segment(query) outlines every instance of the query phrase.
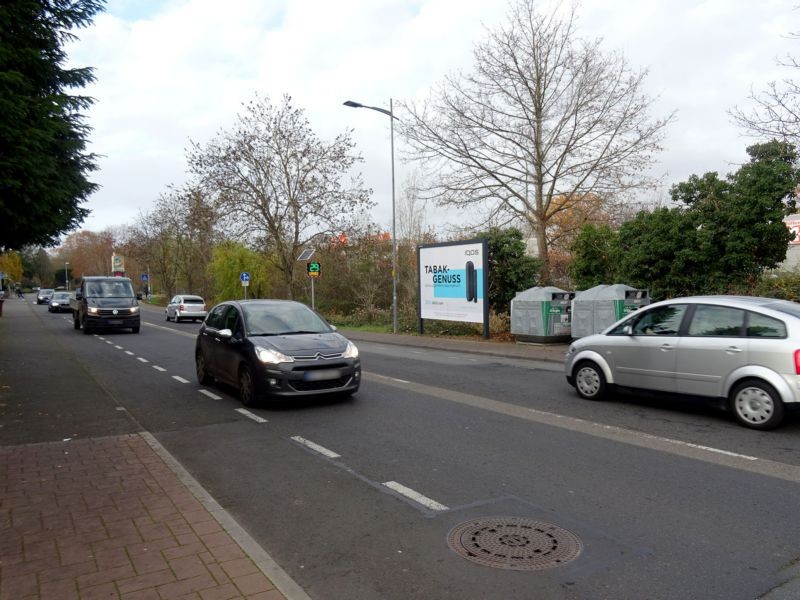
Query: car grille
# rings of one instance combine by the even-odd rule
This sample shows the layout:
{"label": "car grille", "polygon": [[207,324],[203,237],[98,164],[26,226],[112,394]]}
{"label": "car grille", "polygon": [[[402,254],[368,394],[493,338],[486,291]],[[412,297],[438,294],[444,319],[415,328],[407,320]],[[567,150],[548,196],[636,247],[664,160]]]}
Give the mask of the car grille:
{"label": "car grille", "polygon": [[[102,316],[112,316],[110,317],[118,316],[116,317],[123,316],[128,316],[133,313],[131,313],[129,308],[113,309],[102,308],[98,310],[98,314]],[[117,315],[114,315],[114,310],[117,310]]]}
{"label": "car grille", "polygon": [[351,377],[347,376],[332,380],[310,381],[290,381],[289,384],[294,390],[301,392],[329,390],[344,387],[350,382]]}
{"label": "car grille", "polygon": [[294,360],[333,360],[342,358],[342,353],[322,353],[318,352],[312,355],[293,355]]}

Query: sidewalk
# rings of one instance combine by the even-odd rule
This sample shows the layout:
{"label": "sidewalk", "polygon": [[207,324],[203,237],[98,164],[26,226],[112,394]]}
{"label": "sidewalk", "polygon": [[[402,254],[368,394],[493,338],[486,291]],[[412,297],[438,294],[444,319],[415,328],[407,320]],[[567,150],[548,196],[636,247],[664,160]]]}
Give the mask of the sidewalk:
{"label": "sidewalk", "polygon": [[[37,308],[24,300],[7,299],[0,320],[0,600],[86,600],[103,599],[148,600],[188,599],[195,600],[290,600],[309,599],[219,505],[182,469],[151,435],[143,431],[121,411],[118,418],[98,418],[91,406],[106,401],[105,392],[90,380],[76,384],[79,389],[64,390],[56,375],[60,345],[38,322]],[[64,437],[60,431],[78,431],[77,437]],[[41,418],[62,409],[64,414]],[[51,405],[63,401],[64,408]],[[275,582],[288,593],[280,593]]]}

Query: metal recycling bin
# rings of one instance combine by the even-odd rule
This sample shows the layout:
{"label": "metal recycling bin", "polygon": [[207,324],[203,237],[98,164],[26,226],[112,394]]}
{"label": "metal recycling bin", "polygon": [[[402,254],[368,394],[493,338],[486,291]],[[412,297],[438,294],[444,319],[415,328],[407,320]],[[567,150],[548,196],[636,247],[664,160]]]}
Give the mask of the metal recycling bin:
{"label": "metal recycling bin", "polygon": [[529,343],[562,343],[567,342],[572,338],[571,327],[571,317],[573,292],[568,292],[556,287],[549,286],[531,288],[517,294],[511,302],[511,332],[518,342]]}
{"label": "metal recycling bin", "polygon": [[606,285],[602,284],[584,291],[577,292],[572,303],[572,337],[577,338],[599,333],[626,315],[650,303],[650,298],[647,290],[634,288],[623,284]]}

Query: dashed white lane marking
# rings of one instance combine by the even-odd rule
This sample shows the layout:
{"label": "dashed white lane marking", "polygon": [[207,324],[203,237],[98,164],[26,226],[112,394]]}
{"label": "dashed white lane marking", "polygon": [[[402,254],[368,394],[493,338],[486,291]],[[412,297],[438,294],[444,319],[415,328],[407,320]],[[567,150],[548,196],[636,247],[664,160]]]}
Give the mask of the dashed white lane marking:
{"label": "dashed white lane marking", "polygon": [[304,438],[299,436],[295,436],[291,438],[291,439],[310,449],[323,455],[330,458],[339,458],[340,455],[326,448]]}
{"label": "dashed white lane marking", "polygon": [[132,356],[136,355],[133,352],[129,351],[128,351],[126,349],[125,354]]}
{"label": "dashed white lane marking", "polygon": [[204,389],[200,389],[199,392],[204,395],[215,400],[220,400],[223,398],[209,391]]}
{"label": "dashed white lane marking", "polygon": [[123,350],[123,347],[118,345],[113,346],[117,349],[122,350]]}
{"label": "dashed white lane marking", "polygon": [[146,359],[142,357],[137,357],[137,360],[143,363],[149,363],[149,360]]}
{"label": "dashed white lane marking", "polygon": [[96,334],[93,334],[100,340],[106,341],[105,340],[105,338]]}
{"label": "dashed white lane marking", "polygon": [[267,423],[268,421],[257,415],[243,408],[239,408],[235,411],[253,420],[258,423]]}
{"label": "dashed white lane marking", "polygon": [[434,511],[444,511],[449,510],[448,507],[433,500],[403,485],[393,481],[389,481],[382,484],[386,487]]}
{"label": "dashed white lane marking", "polygon": [[106,343],[112,345],[113,345],[113,342],[109,340],[105,340]]}
{"label": "dashed white lane marking", "polygon": [[159,366],[153,365],[153,368],[158,371],[162,372],[166,372],[166,369]]}
{"label": "dashed white lane marking", "polygon": [[391,377],[390,379],[393,381],[403,383],[410,383],[410,381],[405,380]]}
{"label": "dashed white lane marking", "polygon": [[179,382],[184,383],[189,383],[189,381],[179,376],[175,375],[173,375],[172,378]]}

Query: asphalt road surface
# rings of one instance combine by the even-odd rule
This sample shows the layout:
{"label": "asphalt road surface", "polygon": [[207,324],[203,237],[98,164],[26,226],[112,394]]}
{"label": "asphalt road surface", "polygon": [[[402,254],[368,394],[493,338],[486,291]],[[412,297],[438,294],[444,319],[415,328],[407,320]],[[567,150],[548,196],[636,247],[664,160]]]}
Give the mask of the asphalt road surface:
{"label": "asphalt road surface", "polygon": [[[0,414],[0,445],[147,430],[219,501],[314,600],[401,599],[626,599],[779,600],[800,598],[800,421],[796,416],[778,431],[763,433],[744,429],[715,407],[627,395],[601,404],[581,400],[565,382],[561,365],[359,341],[365,378],[357,396],[345,401],[312,401],[275,409],[260,408],[243,411],[234,389],[198,386],[194,373],[193,350],[198,324],[165,322],[162,312],[145,306],[141,334],[110,332],[87,336],[73,330],[69,314],[49,314],[44,306],[32,306],[31,335],[23,341],[0,340],[0,350],[28,351],[22,368],[35,392],[37,374],[58,381],[65,391],[56,398],[31,396],[25,405],[6,407]],[[447,537],[461,525],[474,523],[478,532],[461,539],[478,541],[477,558],[496,559],[500,551],[488,546],[492,526],[510,546],[528,544],[519,523],[566,553],[559,565],[530,554],[533,570],[502,569],[468,560],[451,548]]]}

